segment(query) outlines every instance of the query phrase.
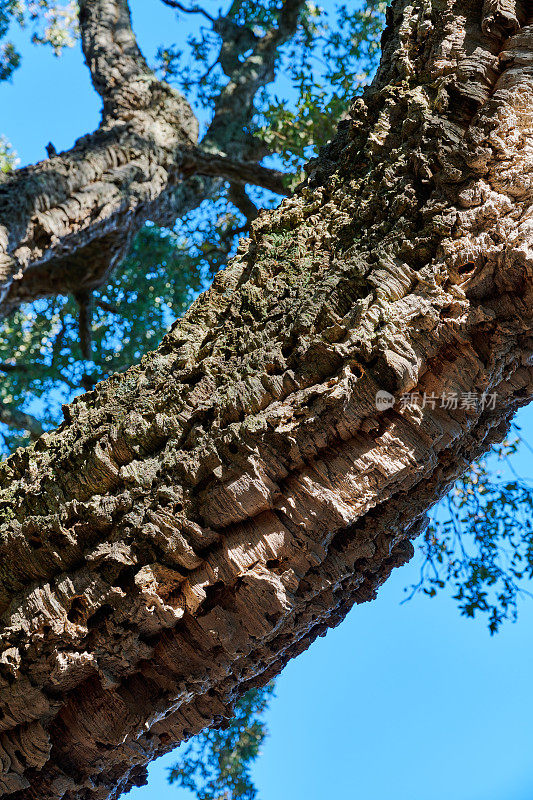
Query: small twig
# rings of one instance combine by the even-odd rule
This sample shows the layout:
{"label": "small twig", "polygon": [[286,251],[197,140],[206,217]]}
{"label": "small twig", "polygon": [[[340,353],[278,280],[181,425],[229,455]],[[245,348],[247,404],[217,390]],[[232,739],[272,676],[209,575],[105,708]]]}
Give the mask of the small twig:
{"label": "small twig", "polygon": [[81,352],[84,359],[91,360],[92,328],[92,314],[93,300],[91,291],[85,290],[73,295],[79,307],[79,337]]}
{"label": "small twig", "polygon": [[101,309],[109,312],[115,314],[119,314],[120,312],[118,308],[112,304],[100,298],[94,297],[94,304]]}
{"label": "small twig", "polygon": [[206,17],[210,22],[214,22],[215,18],[210,15],[207,11],[199,6],[195,6],[188,8],[181,3],[176,0],[162,0],[163,3],[169,7],[189,14],[194,14],[199,13]]}
{"label": "small twig", "polygon": [[202,83],[206,81],[212,71],[216,66],[219,62],[219,61],[218,57],[208,68],[206,72],[200,77],[200,81],[198,82]]}
{"label": "small twig", "polygon": [[525,446],[532,454],[533,452],[533,448],[529,443],[528,441],[524,439],[519,433],[517,437],[521,444]]}

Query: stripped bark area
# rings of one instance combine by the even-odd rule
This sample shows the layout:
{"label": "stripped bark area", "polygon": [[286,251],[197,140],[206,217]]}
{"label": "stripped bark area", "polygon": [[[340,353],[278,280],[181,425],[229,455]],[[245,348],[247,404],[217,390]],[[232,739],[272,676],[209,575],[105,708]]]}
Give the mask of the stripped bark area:
{"label": "stripped bark area", "polygon": [[[0,792],[17,800],[88,800],[112,798],[145,781],[147,763],[182,740],[231,714],[231,702],[249,688],[266,682],[329,627],[341,621],[354,603],[370,600],[394,567],[410,558],[413,538],[424,528],[427,511],[471,461],[504,436],[513,413],[531,399],[533,380],[533,223],[533,6],[529,3],[513,36],[486,20],[506,5],[470,0],[396,0],[390,12],[379,73],[365,97],[357,100],[335,139],[310,166],[308,182],[276,211],[260,214],[234,260],[141,364],[100,384],[66,408],[65,424],[0,465],[2,655],[0,659]],[[443,392],[498,393],[495,407],[400,406],[400,394],[415,391],[439,398]],[[380,389],[395,395],[395,406],[378,412],[374,398]]]}

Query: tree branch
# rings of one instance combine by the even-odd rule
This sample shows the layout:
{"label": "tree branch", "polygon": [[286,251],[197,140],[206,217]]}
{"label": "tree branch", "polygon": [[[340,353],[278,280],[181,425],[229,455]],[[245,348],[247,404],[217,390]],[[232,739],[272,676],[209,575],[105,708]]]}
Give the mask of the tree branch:
{"label": "tree branch", "polygon": [[98,297],[93,297],[94,305],[102,309],[102,310],[107,311],[113,314],[120,314],[120,311],[118,307]]}
{"label": "tree branch", "polygon": [[229,188],[228,197],[229,201],[241,212],[246,219],[248,228],[249,228],[254,219],[256,219],[259,214],[259,210],[251,200],[245,190],[243,184],[231,183]]}
{"label": "tree branch", "polygon": [[[177,217],[194,208],[219,187],[221,179],[237,183],[253,183],[286,196],[282,173],[257,165],[265,150],[260,142],[243,131],[254,93],[273,77],[279,45],[292,36],[303,1],[287,0],[280,13],[278,28],[259,40],[254,36],[254,54],[242,64],[237,57],[229,82],[216,101],[213,121],[202,143],[202,152],[194,150],[199,127],[185,98],[151,75],[132,35],[127,0],[98,0],[80,4],[80,22],[84,50],[95,86],[104,99],[104,115],[101,127],[94,133],[79,140],[71,151],[56,155],[36,165],[13,171],[0,186],[0,319],[22,304],[44,296],[93,290],[104,285],[111,270],[124,258],[134,235],[147,218],[161,225],[173,226]],[[245,42],[235,34],[235,24],[225,23],[230,49]]]}
{"label": "tree branch", "polygon": [[70,293],[99,285],[126,253],[132,237],[147,218],[163,224],[173,224],[176,217],[174,198],[177,154],[197,142],[198,124],[187,101],[177,92],[158,80],[148,69],[131,30],[127,0],[85,0],[80,7],[80,25],[85,56],[94,84],[105,102],[102,124],[96,132],[79,140],[70,151],[13,172],[0,185],[0,318],[22,302],[45,294]]}
{"label": "tree branch", "polygon": [[124,109],[135,110],[138,105],[146,105],[149,95],[149,86],[153,79],[153,74],[149,68],[138,46],[132,30],[130,12],[127,0],[81,0],[79,7],[79,19],[83,50],[94,87],[104,102],[104,117],[117,114],[117,107]]}
{"label": "tree branch", "polygon": [[[253,104],[256,93],[274,79],[279,50],[296,32],[300,15],[305,5],[305,0],[285,0],[278,14],[278,25],[262,37],[258,37],[249,28],[236,24],[229,16],[216,19],[212,28],[223,38],[218,60],[229,80],[215,101],[214,115],[203,141],[205,148],[212,142],[217,143],[220,149],[232,156],[238,154],[248,160],[259,160],[268,152],[261,141],[247,132],[250,120],[255,112]],[[241,58],[247,50],[252,50],[245,59]]]}
{"label": "tree branch", "polygon": [[288,196],[291,192],[284,182],[290,176],[279,171],[264,167],[256,163],[240,161],[221,155],[192,148],[183,154],[182,171],[185,176],[196,174],[208,176],[219,177],[234,183],[245,184],[249,183],[269,190],[277,194]]}
{"label": "tree branch", "polygon": [[27,431],[31,440],[35,441],[45,432],[41,422],[35,417],[28,413],[12,407],[4,403],[0,403],[0,422],[13,429]]}
{"label": "tree branch", "polygon": [[176,0],[161,0],[167,6],[185,13],[192,14],[201,14],[209,20],[209,21],[214,22],[215,18],[210,15],[206,10],[199,6],[194,6],[189,8],[185,6]]}

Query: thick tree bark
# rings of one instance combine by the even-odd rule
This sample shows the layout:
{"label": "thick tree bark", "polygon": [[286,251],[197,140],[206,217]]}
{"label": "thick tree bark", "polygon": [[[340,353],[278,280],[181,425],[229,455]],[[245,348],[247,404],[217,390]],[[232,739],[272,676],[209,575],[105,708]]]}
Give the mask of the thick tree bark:
{"label": "thick tree bark", "polygon": [[[127,0],[89,0],[80,3],[80,24],[84,54],[95,88],[104,102],[101,126],[93,133],[78,140],[72,150],[5,176],[0,185],[0,319],[25,302],[52,295],[89,291],[104,285],[111,270],[126,255],[134,235],[148,218],[160,225],[174,226],[176,219],[199,205],[223,179],[243,184],[252,183],[283,195],[288,194],[281,172],[260,166],[256,160],[264,155],[257,140],[254,148],[236,134],[257,90],[273,78],[278,47],[293,35],[303,0],[285,0],[278,27],[257,44],[258,54],[233,70],[225,65],[232,78],[217,100],[213,121],[198,148],[198,123],[187,101],[148,68],[132,33]],[[236,112],[238,90],[242,96]]]}
{"label": "thick tree bark", "polygon": [[[260,215],[234,261],[142,364],[103,383],[67,407],[65,424],[0,465],[2,655],[0,659],[0,791],[19,800],[114,798],[144,780],[146,763],[188,736],[230,714],[231,701],[248,688],[266,681],[358,603],[372,598],[393,567],[407,561],[428,509],[472,460],[505,435],[513,412],[532,398],[532,348],[533,4],[501,0],[396,0],[390,13],[379,74],[364,99],[358,99],[335,140],[314,163],[306,186],[274,212]],[[400,406],[400,393],[414,391],[438,397],[444,393],[498,393],[495,406]],[[395,395],[394,408],[376,410],[378,389]]]}

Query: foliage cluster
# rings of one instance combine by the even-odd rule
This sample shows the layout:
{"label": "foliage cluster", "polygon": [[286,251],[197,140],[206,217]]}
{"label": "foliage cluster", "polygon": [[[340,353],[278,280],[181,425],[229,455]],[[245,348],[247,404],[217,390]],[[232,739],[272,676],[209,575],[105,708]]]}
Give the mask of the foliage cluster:
{"label": "foliage cluster", "polygon": [[169,782],[191,790],[199,800],[254,800],[257,793],[251,777],[250,767],[259,754],[261,745],[267,733],[264,714],[273,694],[273,682],[264,687],[250,690],[235,704],[235,716],[219,729],[208,729],[199,734],[186,746],[179,759],[169,770]]}
{"label": "foliage cluster", "polygon": [[46,44],[52,47],[56,55],[60,55],[64,47],[73,47],[78,36],[78,27],[77,18],[78,8],[76,0],[66,0],[62,3],[55,0],[0,0],[0,81],[10,78],[20,63],[20,54],[12,41],[6,39],[10,26],[14,23],[22,27],[30,27],[32,31],[32,41],[37,44]]}
{"label": "foliage cluster", "polygon": [[530,594],[526,586],[533,576],[533,487],[531,482],[517,474],[511,459],[520,446],[529,448],[528,443],[518,436],[495,447],[487,458],[475,462],[437,507],[421,543],[422,563],[419,583],[411,588],[411,595],[420,590],[432,598],[444,589],[451,591],[461,613],[470,618],[479,614],[486,616],[491,634],[498,631],[504,621],[516,621],[520,595]]}

